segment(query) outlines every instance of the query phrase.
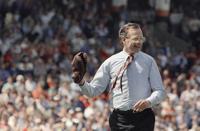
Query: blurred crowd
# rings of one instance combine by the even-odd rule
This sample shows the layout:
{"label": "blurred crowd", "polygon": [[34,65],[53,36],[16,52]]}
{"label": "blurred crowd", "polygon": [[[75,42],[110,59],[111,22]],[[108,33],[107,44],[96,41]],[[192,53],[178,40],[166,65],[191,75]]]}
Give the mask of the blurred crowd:
{"label": "blurred crowd", "polygon": [[[110,112],[109,101],[109,95],[106,91],[100,96],[93,98],[88,98],[82,95],[77,85],[72,82],[71,75],[71,67],[70,63],[75,53],[82,51],[88,53],[88,61],[86,78],[89,82],[93,77],[96,70],[103,61],[114,53],[119,51],[120,45],[117,41],[118,28],[129,20],[128,16],[129,11],[123,6],[117,8],[112,6],[112,1],[102,0],[42,0],[38,1],[34,0],[1,0],[0,3],[0,99],[0,131],[8,131],[12,130],[19,131],[39,130],[74,131],[110,131],[108,120]],[[142,25],[147,40],[144,44],[144,51],[153,56],[157,60],[163,80],[164,85],[168,94],[168,98],[158,106],[154,108],[156,115],[155,131],[200,131],[200,53],[199,49],[200,37],[200,15],[194,6],[188,6],[187,0],[177,1],[173,3],[169,18],[166,22],[168,31],[175,36],[180,38],[191,44],[191,48],[186,51],[178,52],[171,52],[172,47],[159,46],[159,41],[152,35],[150,30],[156,22],[156,14],[154,14],[152,5],[144,8],[149,9],[150,14],[147,14],[152,21],[140,21]],[[198,8],[200,2],[194,0]]]}

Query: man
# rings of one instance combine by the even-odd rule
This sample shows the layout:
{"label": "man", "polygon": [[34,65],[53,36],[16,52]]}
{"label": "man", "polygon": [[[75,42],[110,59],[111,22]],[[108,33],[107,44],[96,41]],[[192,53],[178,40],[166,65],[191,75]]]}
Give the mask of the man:
{"label": "man", "polygon": [[[123,26],[122,26],[119,32],[119,39],[123,46],[123,50],[107,59],[103,63],[97,71],[93,79],[90,83],[87,82],[79,76],[79,81],[77,74],[75,66],[72,61],[73,78],[75,82],[79,84],[82,93],[90,97],[96,96],[102,93],[108,86],[110,87],[111,105],[113,109],[109,119],[109,123],[112,131],[154,131],[155,116],[151,108],[152,107],[160,103],[164,99],[166,95],[164,89],[161,77],[156,63],[154,59],[150,56],[146,54],[141,51],[142,45],[145,39],[143,35],[142,31],[139,25],[135,23],[129,23]],[[85,60],[85,55],[82,55],[81,59]]]}

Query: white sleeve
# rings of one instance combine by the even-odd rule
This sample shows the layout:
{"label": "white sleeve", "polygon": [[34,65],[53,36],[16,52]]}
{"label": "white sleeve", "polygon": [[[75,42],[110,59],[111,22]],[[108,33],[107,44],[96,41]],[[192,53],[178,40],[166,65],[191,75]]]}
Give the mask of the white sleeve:
{"label": "white sleeve", "polygon": [[110,79],[110,66],[108,60],[106,60],[100,67],[97,71],[93,79],[90,83],[86,82],[85,82],[83,86],[80,86],[82,93],[90,97],[93,97],[98,95],[104,92],[108,85],[109,85]]}
{"label": "white sleeve", "polygon": [[165,92],[161,76],[157,65],[155,61],[156,60],[153,60],[151,65],[149,77],[149,81],[153,92],[152,93],[147,99],[149,102],[150,100],[151,106],[154,106],[158,104],[163,100],[164,100],[166,96],[166,92]]}

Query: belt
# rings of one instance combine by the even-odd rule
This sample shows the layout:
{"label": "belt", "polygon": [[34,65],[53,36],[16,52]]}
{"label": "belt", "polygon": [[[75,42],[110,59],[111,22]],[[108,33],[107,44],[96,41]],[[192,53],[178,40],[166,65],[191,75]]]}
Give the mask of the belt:
{"label": "belt", "polygon": [[134,114],[140,114],[146,112],[152,111],[152,109],[150,108],[144,109],[143,111],[139,112],[137,112],[132,109],[126,110],[126,111],[118,109],[119,108],[114,108],[113,112],[114,112],[122,114],[131,114],[129,113]]}

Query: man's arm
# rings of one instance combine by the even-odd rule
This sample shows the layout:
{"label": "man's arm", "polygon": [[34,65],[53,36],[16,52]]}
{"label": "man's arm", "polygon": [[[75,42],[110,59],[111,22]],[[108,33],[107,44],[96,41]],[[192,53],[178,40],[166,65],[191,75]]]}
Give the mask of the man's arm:
{"label": "man's arm", "polygon": [[166,98],[166,92],[165,92],[161,76],[157,65],[155,61],[156,60],[153,60],[151,65],[149,77],[150,86],[151,86],[153,92],[152,93],[146,100],[150,102],[150,105],[151,107],[156,105],[160,103],[162,103],[160,102]]}
{"label": "man's arm", "polygon": [[79,84],[81,90],[83,94],[88,95],[86,96],[92,97],[96,96],[104,92],[110,81],[110,73],[109,75],[110,70],[108,65],[108,61],[105,61],[100,67],[97,71],[93,79],[90,83],[87,82],[83,79]]}

